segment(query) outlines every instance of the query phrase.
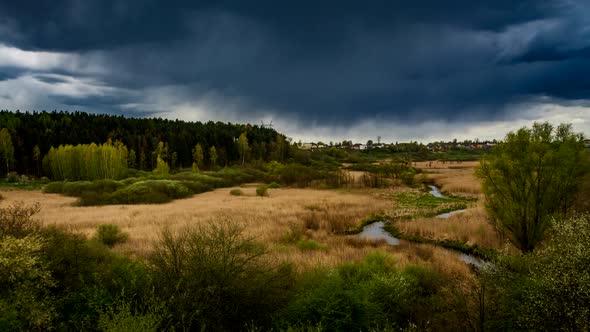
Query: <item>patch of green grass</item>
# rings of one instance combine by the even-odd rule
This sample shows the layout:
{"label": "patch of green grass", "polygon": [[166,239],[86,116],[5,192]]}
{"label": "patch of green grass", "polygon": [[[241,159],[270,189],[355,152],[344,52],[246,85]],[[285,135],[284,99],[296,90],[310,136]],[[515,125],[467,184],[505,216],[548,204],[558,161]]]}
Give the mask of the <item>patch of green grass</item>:
{"label": "patch of green grass", "polygon": [[376,214],[372,214],[368,216],[361,220],[356,228],[349,230],[345,233],[350,235],[355,234],[362,232],[363,228],[368,225],[377,222],[386,220],[388,218],[382,213],[378,213]]}
{"label": "patch of green grass", "polygon": [[462,209],[466,209],[468,200],[463,198],[456,197],[448,198],[442,198],[436,197],[426,192],[417,191],[413,192],[407,192],[394,194],[392,198],[396,202],[395,209],[389,217],[396,220],[423,217],[432,217],[440,214]]}
{"label": "patch of green grass", "polygon": [[296,244],[297,248],[303,251],[310,251],[325,250],[327,247],[327,245],[311,239],[300,239]]}
{"label": "patch of green grass", "polygon": [[43,188],[48,182],[47,180],[31,179],[27,181],[16,181],[18,182],[9,181],[6,179],[0,179],[0,188],[3,190],[10,190],[14,189],[27,190],[39,190]]}

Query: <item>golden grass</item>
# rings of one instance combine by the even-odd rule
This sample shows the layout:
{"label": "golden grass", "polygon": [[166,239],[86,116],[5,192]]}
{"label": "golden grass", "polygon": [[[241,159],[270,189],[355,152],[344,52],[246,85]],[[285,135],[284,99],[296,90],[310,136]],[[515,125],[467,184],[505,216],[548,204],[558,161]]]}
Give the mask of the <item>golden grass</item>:
{"label": "golden grass", "polygon": [[[130,236],[126,243],[115,246],[115,250],[127,255],[142,256],[149,252],[164,226],[173,230],[186,226],[212,223],[228,220],[245,226],[248,235],[267,245],[272,257],[293,262],[299,271],[318,266],[335,266],[345,262],[362,260],[368,253],[378,250],[386,252],[395,257],[401,267],[409,263],[427,264],[450,275],[468,275],[470,269],[453,254],[444,249],[426,245],[415,245],[389,246],[385,242],[359,239],[353,235],[341,235],[344,231],[356,227],[364,217],[392,207],[391,199],[379,196],[377,191],[362,190],[345,192],[307,189],[270,189],[270,197],[256,197],[254,187],[243,186],[244,196],[233,196],[228,193],[234,188],[224,188],[165,204],[155,205],[114,205],[95,207],[84,207],[74,206],[76,199],[54,194],[47,194],[35,191],[11,191],[2,193],[5,197],[0,206],[5,206],[15,201],[40,202],[41,208],[38,218],[46,225],[55,225],[90,236],[94,235],[98,225],[106,223],[115,224]],[[297,239],[312,239],[326,246],[324,250],[300,250],[296,245]]]}
{"label": "golden grass", "polygon": [[461,162],[451,162],[433,161],[429,162],[417,162],[415,166],[423,170],[428,178],[433,180],[439,187],[440,185],[442,191],[457,195],[460,195],[470,197],[476,197],[481,194],[481,186],[479,180],[474,176],[475,167],[479,164],[477,161]]}
{"label": "golden grass", "polygon": [[396,223],[396,227],[401,231],[408,234],[438,240],[452,240],[464,242],[469,245],[477,245],[481,247],[492,248],[500,250],[504,247],[505,242],[501,237],[488,222],[484,208],[478,205],[477,207],[468,209],[462,213],[456,214],[451,216],[447,219],[437,218],[421,218],[409,221],[401,221]]}

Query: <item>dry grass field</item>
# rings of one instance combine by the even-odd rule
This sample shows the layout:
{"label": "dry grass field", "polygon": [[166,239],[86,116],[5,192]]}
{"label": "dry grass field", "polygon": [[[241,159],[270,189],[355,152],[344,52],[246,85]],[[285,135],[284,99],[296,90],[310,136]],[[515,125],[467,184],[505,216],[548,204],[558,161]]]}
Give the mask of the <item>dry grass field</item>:
{"label": "dry grass field", "polygon": [[469,197],[478,197],[481,193],[480,183],[474,174],[475,168],[478,164],[478,161],[460,162],[461,163],[453,162],[432,161],[430,162],[417,162],[415,166],[419,168],[440,187],[443,192]]}
{"label": "dry grass field", "polygon": [[448,219],[436,218],[421,218],[403,222],[396,223],[397,228],[401,231],[408,234],[439,240],[451,240],[460,241],[470,245],[476,245],[482,247],[497,249],[499,250],[504,248],[506,242],[502,238],[489,223],[486,218],[485,209],[480,204],[461,213],[451,215]]}
{"label": "dry grass field", "polygon": [[[254,187],[242,187],[243,196],[233,196],[229,194],[231,188],[225,188],[160,205],[116,205],[92,207],[73,206],[76,199],[54,194],[46,194],[35,191],[11,191],[1,192],[5,199],[0,202],[1,207],[16,201],[23,201],[28,203],[39,202],[42,207],[38,217],[45,225],[54,225],[92,236],[98,225],[106,223],[115,224],[130,235],[126,243],[115,246],[115,250],[127,255],[141,256],[149,251],[163,228],[179,229],[187,226],[228,221],[242,225],[248,235],[267,245],[272,256],[277,259],[291,261],[300,270],[321,266],[333,266],[346,262],[360,260],[372,251],[380,250],[394,255],[401,267],[409,263],[430,265],[446,275],[461,278],[470,276],[469,267],[458,259],[456,254],[447,250],[429,245],[404,243],[399,246],[389,246],[383,241],[364,240],[352,235],[343,235],[346,230],[356,227],[362,219],[369,215],[391,207],[393,202],[369,191],[350,192],[304,189],[271,189],[269,197],[256,197]],[[301,241],[315,241],[319,246],[310,250],[300,246]]]}
{"label": "dry grass field", "polygon": [[434,161],[416,163],[416,167],[421,168],[427,175],[444,192],[460,196],[479,199],[477,203],[462,213],[452,215],[448,219],[434,218],[420,218],[396,223],[396,227],[401,231],[408,234],[432,239],[461,241],[471,245],[477,245],[482,247],[498,249],[505,249],[507,245],[505,240],[499,235],[489,223],[483,204],[483,196],[481,192],[479,180],[475,177],[474,172],[478,162],[449,162]]}
{"label": "dry grass field", "polygon": [[[128,255],[141,257],[150,251],[163,228],[178,229],[191,226],[223,222],[238,223],[244,227],[246,234],[267,245],[273,259],[292,261],[299,271],[319,266],[334,266],[345,262],[361,260],[369,253],[376,250],[387,252],[396,258],[399,265],[414,264],[429,265],[446,275],[467,280],[472,279],[469,267],[457,258],[457,254],[445,249],[429,245],[404,242],[398,246],[391,246],[382,241],[361,239],[353,235],[345,235],[346,231],[357,228],[363,219],[374,213],[396,210],[395,193],[416,190],[397,186],[385,189],[318,190],[310,189],[271,189],[269,197],[256,197],[255,185],[220,189],[164,204],[152,205],[117,205],[82,207],[75,205],[76,199],[55,194],[47,194],[37,191],[5,191],[0,206],[5,206],[17,201],[28,203],[38,202],[42,206],[38,218],[46,225],[55,225],[92,237],[100,224],[116,224],[129,235],[128,242],[114,246],[118,252]],[[435,239],[452,239],[491,248],[501,248],[502,242],[487,222],[483,208],[479,205],[449,219],[421,218],[399,223],[400,231]],[[448,164],[434,162],[417,164],[444,190],[453,194],[479,196],[479,184],[473,173],[476,163]],[[240,189],[244,194],[240,196],[229,195],[232,189]],[[351,172],[350,176],[361,177],[363,172]]]}

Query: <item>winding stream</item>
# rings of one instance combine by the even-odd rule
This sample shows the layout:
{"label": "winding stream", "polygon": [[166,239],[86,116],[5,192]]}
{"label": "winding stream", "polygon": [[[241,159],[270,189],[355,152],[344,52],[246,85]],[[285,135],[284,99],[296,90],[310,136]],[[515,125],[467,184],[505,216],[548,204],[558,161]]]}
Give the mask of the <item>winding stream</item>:
{"label": "winding stream", "polygon": [[[357,235],[358,237],[370,239],[382,239],[391,245],[399,245],[402,240],[399,239],[393,236],[382,228],[386,225],[384,221],[379,221],[367,225],[363,228],[362,232]],[[458,258],[465,263],[473,265],[478,268],[481,268],[486,262],[474,256],[448,249],[449,250],[457,254]],[[444,196],[437,187],[430,185],[430,193],[434,196],[440,198],[449,198]],[[448,218],[452,215],[466,211],[463,209],[437,215],[436,218]]]}

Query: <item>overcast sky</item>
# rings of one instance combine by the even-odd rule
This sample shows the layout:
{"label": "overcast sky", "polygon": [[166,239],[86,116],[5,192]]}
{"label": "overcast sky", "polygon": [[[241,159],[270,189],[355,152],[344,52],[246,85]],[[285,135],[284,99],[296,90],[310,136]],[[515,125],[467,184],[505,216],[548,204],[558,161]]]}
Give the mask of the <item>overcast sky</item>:
{"label": "overcast sky", "polygon": [[274,128],[297,140],[338,141],[344,139],[363,141],[381,136],[383,141],[502,138],[507,131],[540,120],[573,123],[576,130],[590,135],[590,2],[586,0],[516,0],[302,1],[226,1],[21,0],[0,2],[0,109],[17,110],[66,110],[202,121],[213,120],[256,123],[272,121]]}

